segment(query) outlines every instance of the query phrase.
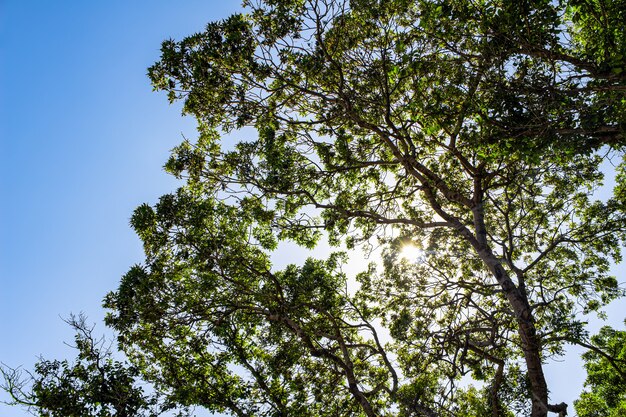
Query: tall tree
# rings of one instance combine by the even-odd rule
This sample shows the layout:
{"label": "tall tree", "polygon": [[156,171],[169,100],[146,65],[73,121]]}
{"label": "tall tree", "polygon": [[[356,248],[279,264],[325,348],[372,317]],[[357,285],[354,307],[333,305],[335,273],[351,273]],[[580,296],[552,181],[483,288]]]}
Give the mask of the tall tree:
{"label": "tall tree", "polygon": [[[173,174],[187,179],[186,187],[136,211],[132,224],[144,241],[148,261],[125,276],[118,291],[108,296],[109,322],[121,335],[122,345],[153,380],[185,404],[199,403],[211,409],[242,415],[453,415],[475,397],[477,410],[497,416],[528,407],[527,415],[566,414],[567,404],[551,402],[543,368],[546,358],[561,353],[564,343],[585,343],[587,335],[578,313],[594,311],[623,293],[608,272],[611,260],[619,261],[625,226],[623,191],[603,203],[592,198],[603,177],[598,167],[603,159],[621,152],[624,142],[624,9],[620,1],[572,2],[271,0],[245,3],[250,12],[209,24],[204,32],[163,44],[162,59],[148,71],[156,89],[168,91],[169,100],[184,100],[184,111],[199,119],[199,141],[179,145],[166,167]],[[274,272],[267,253],[282,239],[313,248],[324,230],[332,244],[352,246],[373,241],[388,245],[382,271],[372,267],[359,276],[360,291],[348,291],[336,257]],[[407,241],[424,249],[419,263],[399,262],[398,251]],[[221,137],[232,138],[244,127],[253,127],[259,136],[222,149]],[[457,388],[458,377],[470,373],[485,384],[481,392]],[[393,342],[383,347],[376,326],[387,327]]]}
{"label": "tall tree", "polygon": [[[249,12],[209,24],[204,32],[163,43],[161,60],[148,70],[155,89],[167,91],[170,100],[184,100],[184,111],[198,118],[199,140],[178,146],[165,167],[187,183],[152,206],[141,205],[131,223],[144,243],[146,262],[131,269],[104,302],[111,311],[106,322],[118,332],[120,345],[143,376],[174,403],[242,416],[490,416],[566,414],[567,404],[550,399],[543,364],[570,343],[590,346],[580,313],[593,312],[624,293],[609,272],[610,261],[619,261],[625,228],[624,163],[619,164],[615,195],[606,201],[594,201],[594,192],[602,183],[601,161],[621,156],[624,144],[626,57],[624,4],[619,1],[556,1],[260,0],[246,3]],[[277,270],[271,266],[271,253],[284,239],[313,249],[323,236],[336,246],[382,245],[383,259],[358,275],[354,286],[342,272],[342,253]],[[400,252],[409,244],[423,250],[417,262],[402,261]],[[472,376],[476,387],[459,385],[461,376]]]}

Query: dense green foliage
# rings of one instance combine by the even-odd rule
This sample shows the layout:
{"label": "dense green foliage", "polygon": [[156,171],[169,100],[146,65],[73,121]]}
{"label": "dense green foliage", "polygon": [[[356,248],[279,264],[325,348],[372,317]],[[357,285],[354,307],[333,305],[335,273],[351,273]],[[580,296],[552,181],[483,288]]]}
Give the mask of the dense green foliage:
{"label": "dense green foliage", "polygon": [[[176,408],[161,401],[158,394],[149,394],[144,391],[145,385],[140,376],[140,370],[135,366],[115,359],[104,338],[96,339],[93,335],[93,328],[86,324],[85,318],[81,315],[67,321],[76,331],[74,347],[77,351],[77,359],[73,362],[41,359],[36,365],[33,374],[4,366],[0,369],[0,374],[3,378],[0,385],[11,397],[9,404],[25,406],[32,414],[44,417],[112,417],[156,417],[166,411]],[[185,414],[183,409],[179,415]]]}
{"label": "dense green foliage", "polygon": [[[148,70],[155,89],[166,91],[171,101],[184,100],[184,112],[198,118],[198,141],[186,141],[175,149],[165,169],[186,182],[180,189],[136,210],[131,222],[144,244],[147,260],[124,275],[118,289],[106,296],[107,324],[118,332],[120,346],[134,366],[172,403],[242,416],[493,416],[565,414],[568,405],[551,398],[543,371],[545,361],[562,353],[565,343],[591,346],[582,314],[595,312],[624,293],[609,272],[610,262],[619,262],[626,229],[623,150],[626,115],[626,8],[622,1],[447,1],[417,0],[345,1],[262,0],[246,3],[247,13],[209,24],[204,32],[163,43],[161,60]],[[342,274],[342,253],[277,270],[271,265],[272,253],[283,240],[313,249],[325,239],[339,248],[382,247],[382,258],[353,279]],[[614,196],[599,202],[594,193],[603,183],[600,164],[609,158],[619,165]],[[423,251],[418,262],[402,260],[399,252],[410,243]]]}
{"label": "dense green foliage", "polygon": [[626,415],[626,331],[620,331],[604,326],[599,333],[591,338],[593,345],[599,349],[590,350],[583,355],[588,376],[585,385],[589,390],[584,392],[574,405],[579,417],[617,417]]}

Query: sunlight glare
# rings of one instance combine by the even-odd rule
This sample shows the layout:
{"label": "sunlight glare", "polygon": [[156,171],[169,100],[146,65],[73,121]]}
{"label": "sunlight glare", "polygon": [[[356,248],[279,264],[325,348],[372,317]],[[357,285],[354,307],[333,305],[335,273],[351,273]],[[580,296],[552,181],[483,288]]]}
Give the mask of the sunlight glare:
{"label": "sunlight glare", "polygon": [[414,245],[411,244],[407,244],[402,246],[400,253],[400,259],[404,260],[408,262],[416,262],[424,255],[423,251]]}

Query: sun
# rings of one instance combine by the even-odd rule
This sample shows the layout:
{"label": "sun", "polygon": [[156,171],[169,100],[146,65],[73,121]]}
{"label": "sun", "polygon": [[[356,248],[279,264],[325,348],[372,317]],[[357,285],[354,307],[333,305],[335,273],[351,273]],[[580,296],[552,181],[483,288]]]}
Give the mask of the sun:
{"label": "sun", "polygon": [[406,244],[401,247],[400,254],[400,258],[408,262],[417,262],[424,254],[424,252],[416,246],[412,244]]}

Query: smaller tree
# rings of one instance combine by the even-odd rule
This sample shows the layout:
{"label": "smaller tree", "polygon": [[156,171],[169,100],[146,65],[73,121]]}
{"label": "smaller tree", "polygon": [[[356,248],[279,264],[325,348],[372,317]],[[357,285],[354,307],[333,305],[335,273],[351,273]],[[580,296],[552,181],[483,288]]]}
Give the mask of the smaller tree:
{"label": "smaller tree", "polygon": [[[138,369],[128,363],[115,360],[110,345],[104,337],[96,338],[93,334],[93,326],[87,325],[85,315],[72,316],[66,321],[76,332],[75,347],[78,352],[76,362],[42,359],[36,364],[34,373],[4,365],[0,366],[0,388],[8,393],[12,399],[5,404],[26,407],[31,414],[46,417],[155,417],[172,407],[162,402],[157,394],[146,394],[140,382]],[[186,414],[182,410],[179,415]]]}
{"label": "smaller tree", "polygon": [[575,401],[574,406],[579,417],[617,417],[626,415],[626,331],[619,331],[605,325],[598,334],[592,337],[592,349],[582,355],[588,375],[585,384],[589,391],[584,391],[579,400]]}

